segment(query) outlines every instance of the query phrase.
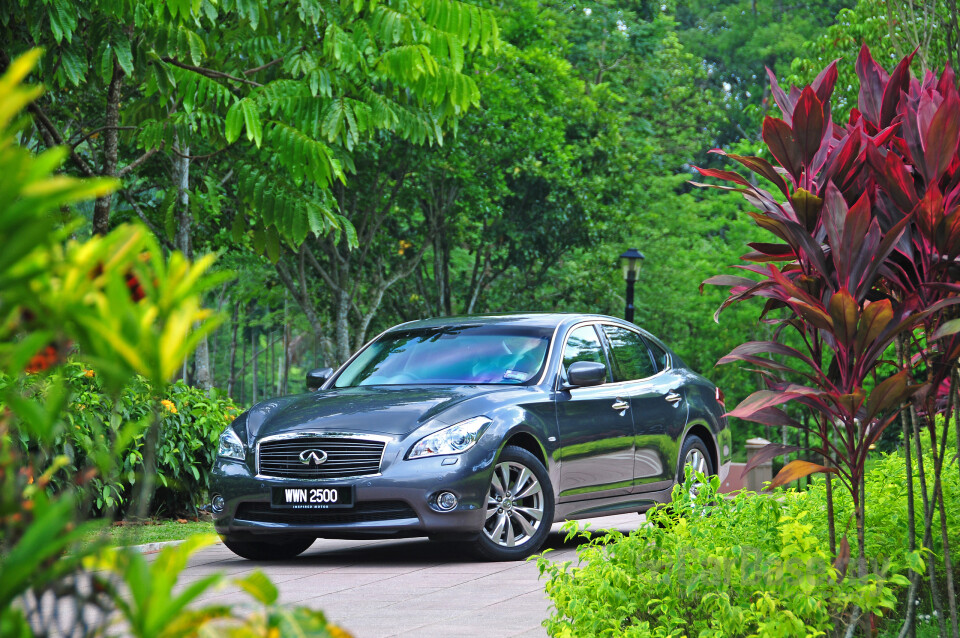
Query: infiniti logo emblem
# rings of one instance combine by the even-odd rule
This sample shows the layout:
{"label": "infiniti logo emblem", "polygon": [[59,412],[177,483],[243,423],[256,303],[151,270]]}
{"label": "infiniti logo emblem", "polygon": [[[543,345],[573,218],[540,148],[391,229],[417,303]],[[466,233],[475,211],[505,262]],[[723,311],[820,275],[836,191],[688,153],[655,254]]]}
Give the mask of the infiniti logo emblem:
{"label": "infiniti logo emblem", "polygon": [[320,465],[326,462],[328,458],[328,454],[325,451],[317,449],[308,449],[300,453],[299,458],[301,462],[306,465]]}

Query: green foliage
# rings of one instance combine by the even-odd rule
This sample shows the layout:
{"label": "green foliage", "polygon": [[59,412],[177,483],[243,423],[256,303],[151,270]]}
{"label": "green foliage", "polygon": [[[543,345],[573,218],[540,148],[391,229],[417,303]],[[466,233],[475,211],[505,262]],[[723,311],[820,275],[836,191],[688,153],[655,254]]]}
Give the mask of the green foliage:
{"label": "green foliage", "polygon": [[[84,566],[99,573],[95,576],[97,585],[115,605],[121,619],[123,634],[139,638],[171,638],[205,636],[226,636],[230,638],[253,638],[258,636],[334,638],[350,638],[346,632],[328,622],[322,612],[305,607],[292,607],[278,605],[278,590],[264,573],[258,570],[231,582],[250,595],[256,609],[247,615],[238,614],[228,606],[214,604],[190,609],[190,604],[211,588],[228,581],[222,574],[216,573],[182,584],[180,578],[192,554],[216,541],[216,535],[195,535],[181,544],[163,548],[155,560],[149,561],[137,551],[108,550],[87,559]],[[109,576],[117,577],[119,584]]]}
{"label": "green foliage", "polygon": [[567,524],[568,538],[582,537],[588,540],[577,548],[578,564],[549,562],[549,553],[538,559],[539,568],[548,578],[546,590],[556,609],[545,623],[551,636],[709,637],[734,636],[783,637],[819,636],[834,631],[837,621],[848,617],[855,607],[881,616],[896,606],[896,589],[907,584],[905,577],[885,568],[859,578],[838,570],[818,533],[825,524],[821,512],[805,501],[804,493],[792,493],[786,505],[779,500],[742,492],[729,499],[717,495],[718,478],[693,491],[694,477],[688,476],[686,484],[675,488],[671,505],[648,512],[648,523],[626,536],[614,531],[595,536],[574,523]]}
{"label": "green foliage", "polygon": [[[204,275],[211,258],[194,265],[175,252],[165,260],[157,245],[137,227],[124,226],[85,242],[67,239],[76,228],[65,212],[81,199],[108,192],[112,182],[79,180],[53,173],[67,153],[53,149],[36,158],[17,144],[16,135],[27,122],[10,122],[39,92],[19,85],[40,54],[36,51],[12,62],[0,80],[0,242],[6,249],[0,265],[0,375],[3,379],[0,440],[0,636],[21,638],[58,633],[45,626],[49,612],[26,617],[35,601],[51,602],[56,608],[73,603],[72,613],[81,620],[91,601],[107,611],[91,634],[147,637],[195,635],[213,619],[223,619],[226,635],[345,636],[317,611],[277,609],[276,590],[264,577],[248,576],[246,589],[264,608],[246,619],[218,606],[193,611],[187,606],[221,577],[213,576],[176,588],[190,553],[212,539],[203,537],[163,551],[152,565],[138,552],[102,549],[101,544],[85,542],[96,523],[83,523],[84,487],[96,475],[108,486],[120,481],[118,458],[146,432],[145,449],[152,454],[157,429],[170,433],[159,448],[167,464],[180,466],[169,481],[200,481],[197,463],[209,466],[210,441],[229,419],[222,403],[176,385],[160,408],[151,407],[144,378],[162,393],[173,369],[211,325],[208,312],[200,308],[200,295],[213,281]],[[97,365],[97,374],[75,365],[61,368],[62,359],[75,342]],[[98,567],[120,578],[122,585],[96,575],[96,587],[77,587],[76,576],[84,568]],[[114,392],[139,372],[134,393],[115,398],[107,413],[102,390]],[[109,626],[115,611],[126,622],[114,635]],[[159,425],[154,419],[158,410],[168,413]],[[70,19],[61,16],[59,25],[62,30]],[[59,226],[56,215],[68,222]]]}
{"label": "green foliage", "polygon": [[[839,11],[852,6],[855,0],[832,0],[808,3],[760,2],[753,0],[677,0],[676,9],[680,41],[688,51],[701,59],[708,70],[711,86],[718,91],[715,106],[723,114],[716,117],[721,127],[717,142],[705,141],[704,152],[711,147],[725,147],[744,138],[757,139],[753,132],[773,106],[765,73],[766,66],[779,75],[787,71],[792,60],[805,52],[804,44],[818,37],[835,19]],[[826,58],[815,63],[818,70],[830,61]]]}
{"label": "green foliage", "polygon": [[98,163],[96,136],[102,121],[74,118],[112,89],[122,87],[127,95],[116,106],[125,131],[120,142],[104,133],[102,153],[134,156],[161,150],[182,157],[198,147],[259,168],[255,179],[238,180],[230,194],[238,202],[237,216],[250,220],[252,238],[260,251],[277,260],[281,238],[295,248],[311,233],[321,236],[338,229],[345,223],[329,190],[353,165],[352,154],[359,143],[387,133],[415,144],[440,144],[461,116],[480,101],[475,79],[463,71],[465,51],[488,53],[499,46],[498,27],[490,9],[456,0],[399,1],[388,4],[311,0],[298,3],[296,9],[263,0],[217,2],[184,0],[176,3],[120,0],[75,6],[62,0],[39,2],[22,0],[0,10],[0,32],[14,54],[39,45],[47,48],[39,74],[56,92],[51,108],[56,122],[38,132],[45,143],[52,136],[79,139],[74,160],[81,172],[91,174]]}
{"label": "green foliage", "polygon": [[[873,463],[866,475],[865,544],[867,557],[879,565],[889,561],[897,571],[905,571],[906,566],[917,567],[910,555],[907,544],[907,514],[906,469],[904,459],[899,453],[883,455]],[[956,471],[944,471],[942,478],[942,487],[946,506],[948,537],[951,549],[960,546],[960,478]],[[825,512],[827,504],[825,480],[820,477],[803,493],[788,492],[787,510],[797,512],[802,509],[813,512]],[[834,488],[834,506],[838,523],[844,525],[853,516],[853,505],[848,493]],[[930,550],[942,558],[943,548],[939,534],[935,534]],[[826,525],[818,525],[814,531],[821,543],[828,543]],[[924,462],[927,472],[932,474],[933,458],[928,445],[924,455]],[[916,529],[923,530],[922,507],[916,507]],[[919,488],[919,469],[914,458],[913,479],[915,489]],[[940,530],[939,513],[934,513],[933,529]],[[856,538],[850,538],[852,552],[856,552]],[[835,479],[835,488],[839,487]]]}
{"label": "green foliage", "polygon": [[[57,458],[65,458],[64,470],[53,477],[52,485],[59,489],[66,487],[72,477],[90,465],[105,461],[104,453],[116,454],[115,473],[93,476],[87,485],[90,510],[105,513],[128,510],[144,471],[144,447],[148,444],[146,426],[156,417],[159,423],[154,449],[156,460],[155,473],[158,491],[153,498],[152,510],[165,514],[194,513],[206,493],[209,472],[215,459],[219,434],[240,411],[235,404],[215,391],[209,394],[178,381],[158,396],[143,377],[136,377],[115,397],[106,391],[94,370],[75,362],[64,365],[51,376],[30,376],[15,388],[17,394],[44,399],[55,393],[66,392],[69,397],[64,426],[50,442],[36,441],[26,432],[20,432],[19,442],[25,450],[53,450],[57,456],[43,459],[48,463]],[[0,374],[0,392],[8,388]]]}

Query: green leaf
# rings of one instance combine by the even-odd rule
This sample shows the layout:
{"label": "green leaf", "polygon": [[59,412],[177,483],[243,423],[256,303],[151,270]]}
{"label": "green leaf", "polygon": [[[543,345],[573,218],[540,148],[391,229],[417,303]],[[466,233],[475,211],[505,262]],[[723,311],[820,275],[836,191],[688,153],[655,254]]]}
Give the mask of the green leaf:
{"label": "green leaf", "polygon": [[259,602],[264,605],[271,605],[275,604],[278,598],[278,589],[270,580],[265,573],[258,569],[254,571],[246,578],[235,580],[234,583],[246,591]]}
{"label": "green leaf", "polygon": [[257,225],[254,230],[253,237],[253,246],[254,250],[258,255],[262,255],[264,252],[266,241],[266,234],[262,225]]}
{"label": "green leaf", "polygon": [[265,245],[268,258],[274,263],[278,262],[280,254],[280,239],[278,230],[276,225],[269,225],[266,230],[266,238]]}
{"label": "green leaf", "polygon": [[238,212],[234,216],[231,227],[231,232],[234,242],[239,245],[242,245],[243,239],[246,233],[247,227],[246,220],[244,216]]}
{"label": "green leaf", "polygon": [[206,55],[206,50],[204,42],[201,39],[194,31],[187,31],[187,37],[190,54],[192,60],[195,65],[200,65]]}
{"label": "green leaf", "polygon": [[262,127],[258,109],[251,100],[245,99],[240,102],[247,134],[247,139],[255,142],[258,149],[261,145],[262,139]]}
{"label": "green leaf", "polygon": [[111,81],[113,73],[113,52],[111,46],[105,46],[101,55],[100,72],[101,77],[104,83],[107,84]]}
{"label": "green leaf", "polygon": [[86,65],[82,59],[74,52],[72,48],[62,49],[61,60],[61,68],[68,81],[75,86],[79,86],[85,77]]}
{"label": "green leaf", "polygon": [[934,333],[932,337],[934,340],[955,334],[960,331],[960,318],[956,318],[948,321],[940,325]]}
{"label": "green leaf", "polygon": [[231,144],[235,142],[239,137],[242,130],[244,114],[243,113],[243,104],[245,100],[239,100],[232,105],[228,110],[226,118],[225,135],[226,141]]}
{"label": "green leaf", "polygon": [[110,41],[116,55],[117,60],[121,68],[127,76],[132,76],[134,69],[130,42],[127,37],[122,35]]}

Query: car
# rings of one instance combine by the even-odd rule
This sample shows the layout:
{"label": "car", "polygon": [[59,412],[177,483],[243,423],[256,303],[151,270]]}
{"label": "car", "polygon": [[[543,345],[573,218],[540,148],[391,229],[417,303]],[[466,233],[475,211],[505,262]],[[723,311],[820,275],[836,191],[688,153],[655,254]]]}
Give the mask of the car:
{"label": "car", "polygon": [[311,370],[307,375],[308,393],[262,401],[238,417],[222,432],[211,480],[211,506],[215,526],[225,545],[239,556],[255,560],[289,559],[303,552],[318,538],[395,538],[417,536],[464,542],[488,560],[519,560],[540,549],[555,521],[643,511],[666,501],[688,466],[709,476],[727,471],[732,443],[719,388],[695,372],[659,339],[631,323],[607,316],[555,312],[438,318],[404,323],[380,334],[337,369]]}

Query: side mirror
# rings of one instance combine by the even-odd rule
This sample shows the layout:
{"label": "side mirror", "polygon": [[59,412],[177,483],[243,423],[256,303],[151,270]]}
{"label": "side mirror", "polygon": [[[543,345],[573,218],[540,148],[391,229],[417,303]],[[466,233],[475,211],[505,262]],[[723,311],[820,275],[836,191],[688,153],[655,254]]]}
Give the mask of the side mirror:
{"label": "side mirror", "polygon": [[567,371],[568,381],[569,387],[576,387],[595,386],[604,383],[607,375],[606,366],[601,363],[585,361],[571,363]]}
{"label": "side mirror", "polygon": [[334,372],[333,368],[327,367],[310,370],[306,376],[306,386],[308,391],[313,391],[319,389],[325,382],[331,378]]}

